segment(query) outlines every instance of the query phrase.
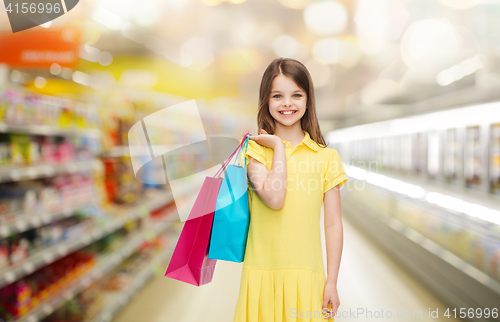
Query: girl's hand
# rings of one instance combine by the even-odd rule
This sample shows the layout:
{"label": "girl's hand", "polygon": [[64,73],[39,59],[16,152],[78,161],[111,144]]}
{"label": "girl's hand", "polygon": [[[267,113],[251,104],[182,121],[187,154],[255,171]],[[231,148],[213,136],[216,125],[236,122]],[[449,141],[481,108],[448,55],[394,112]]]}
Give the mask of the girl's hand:
{"label": "girl's hand", "polygon": [[282,139],[277,136],[268,134],[264,129],[261,129],[259,135],[255,136],[250,136],[249,140],[253,140],[257,143],[261,145],[272,149],[275,150],[276,146],[283,145]]}
{"label": "girl's hand", "polygon": [[[340,303],[336,286],[332,284],[327,283],[325,286],[322,313],[323,313],[325,318],[328,319],[334,318],[335,314],[338,309],[340,305]],[[331,303],[331,312],[328,307],[328,303]]]}

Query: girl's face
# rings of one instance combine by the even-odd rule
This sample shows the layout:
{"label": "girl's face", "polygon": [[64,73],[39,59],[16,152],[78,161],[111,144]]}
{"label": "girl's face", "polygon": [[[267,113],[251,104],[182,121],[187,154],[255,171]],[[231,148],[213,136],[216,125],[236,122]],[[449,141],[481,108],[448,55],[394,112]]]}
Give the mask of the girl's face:
{"label": "girl's face", "polygon": [[279,74],[272,82],[271,96],[269,100],[269,110],[271,115],[276,121],[285,126],[291,126],[301,119],[304,114],[305,114],[307,101],[307,95],[293,80],[281,74]]}

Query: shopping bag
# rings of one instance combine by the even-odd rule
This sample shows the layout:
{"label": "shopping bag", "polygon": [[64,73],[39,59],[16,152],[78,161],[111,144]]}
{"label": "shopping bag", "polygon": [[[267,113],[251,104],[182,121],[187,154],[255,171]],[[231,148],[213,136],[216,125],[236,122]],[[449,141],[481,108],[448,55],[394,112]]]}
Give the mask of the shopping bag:
{"label": "shopping bag", "polygon": [[197,286],[200,286],[211,282],[215,268],[216,260],[208,259],[208,247],[211,229],[214,213],[206,215],[190,220],[186,221],[167,269],[165,276]]}
{"label": "shopping bag", "polygon": [[[239,154],[243,150],[243,146],[238,153],[234,163],[227,166],[220,190],[217,199],[211,236],[208,258],[236,262],[243,263],[250,220],[248,197],[248,190],[246,168],[246,157],[244,167],[235,164]],[[249,133],[244,141],[245,153],[247,148],[250,134]]]}
{"label": "shopping bag", "polygon": [[196,286],[200,286],[211,282],[215,268],[216,260],[208,258],[209,246],[211,232],[215,209],[217,197],[222,182],[222,178],[218,176],[226,168],[234,154],[241,148],[243,141],[213,177],[206,177],[192,209],[193,218],[186,221],[164,276],[179,280]]}

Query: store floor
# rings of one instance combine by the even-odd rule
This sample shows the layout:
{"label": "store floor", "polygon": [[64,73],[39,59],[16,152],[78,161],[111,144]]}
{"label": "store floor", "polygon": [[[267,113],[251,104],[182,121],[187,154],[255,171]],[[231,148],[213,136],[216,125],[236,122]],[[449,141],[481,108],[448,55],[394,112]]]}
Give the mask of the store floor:
{"label": "store floor", "polygon": [[[335,318],[337,322],[344,321],[429,321],[429,312],[438,310],[439,318],[432,321],[459,321],[456,319],[443,317],[446,308],[441,302],[387,255],[344,218],[344,246],[338,286],[341,304],[338,311],[343,312],[343,317]],[[212,282],[199,288],[167,277],[155,276],[118,314],[112,322],[135,322],[139,321],[150,322],[232,322],[240,284],[243,263],[218,261]],[[324,249],[324,258],[326,272],[326,254]],[[324,231],[322,226],[322,237],[324,246]],[[368,311],[373,312],[370,319]],[[387,317],[390,311],[392,318]],[[323,223],[323,214],[320,221]]]}

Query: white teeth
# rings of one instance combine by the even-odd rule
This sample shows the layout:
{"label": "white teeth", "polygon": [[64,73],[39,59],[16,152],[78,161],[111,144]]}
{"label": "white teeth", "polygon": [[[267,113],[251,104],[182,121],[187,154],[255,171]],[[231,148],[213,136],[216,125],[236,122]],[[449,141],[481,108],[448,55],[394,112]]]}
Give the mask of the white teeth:
{"label": "white teeth", "polygon": [[279,113],[287,115],[295,113],[295,111],[288,111],[284,112],[282,111]]}

